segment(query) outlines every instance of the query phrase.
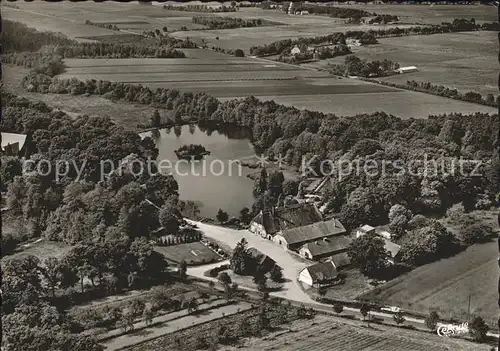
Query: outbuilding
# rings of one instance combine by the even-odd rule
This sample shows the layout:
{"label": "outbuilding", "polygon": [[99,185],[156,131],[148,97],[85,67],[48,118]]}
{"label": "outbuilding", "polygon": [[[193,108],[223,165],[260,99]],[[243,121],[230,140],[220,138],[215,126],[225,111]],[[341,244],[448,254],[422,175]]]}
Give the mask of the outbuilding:
{"label": "outbuilding", "polygon": [[405,67],[401,67],[395,71],[398,72],[400,74],[409,73],[418,71],[417,67],[415,66],[409,66]]}
{"label": "outbuilding", "polygon": [[332,261],[327,262],[314,264],[303,269],[299,274],[298,280],[305,285],[310,287],[314,287],[318,288],[331,285],[333,281],[337,278],[338,274],[337,270]]}

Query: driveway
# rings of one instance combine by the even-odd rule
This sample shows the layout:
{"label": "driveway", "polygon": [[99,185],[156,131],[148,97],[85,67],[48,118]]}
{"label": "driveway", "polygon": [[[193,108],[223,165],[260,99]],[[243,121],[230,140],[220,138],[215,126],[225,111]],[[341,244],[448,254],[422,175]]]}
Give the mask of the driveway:
{"label": "driveway", "polygon": [[[243,237],[248,241],[248,247],[253,247],[257,249],[274,260],[283,270],[283,274],[286,280],[282,290],[271,294],[272,295],[303,303],[310,303],[314,302],[301,288],[297,280],[300,270],[314,263],[309,262],[286,251],[281,247],[271,242],[253,234],[247,230],[238,230],[187,220],[193,224],[196,224],[206,237],[213,239],[234,248]],[[193,275],[199,276],[198,270],[190,269],[187,274],[198,273]],[[214,267],[203,266],[198,268],[206,270]]]}

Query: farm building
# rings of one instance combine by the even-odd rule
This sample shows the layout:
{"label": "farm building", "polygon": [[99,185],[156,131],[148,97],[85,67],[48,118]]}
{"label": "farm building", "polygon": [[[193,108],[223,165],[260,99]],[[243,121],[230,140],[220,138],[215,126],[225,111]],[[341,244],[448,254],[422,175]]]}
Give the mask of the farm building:
{"label": "farm building", "polygon": [[23,150],[23,148],[26,142],[27,135],[23,134],[7,133],[1,132],[1,154],[11,156],[19,155]]}
{"label": "farm building", "polygon": [[414,72],[418,71],[417,67],[415,66],[409,66],[405,67],[401,67],[395,71],[398,73],[401,74]]}
{"label": "farm building", "polygon": [[317,288],[330,285],[337,277],[338,273],[333,263],[331,262],[325,262],[323,263],[318,263],[310,266],[303,269],[299,274],[298,280],[304,284],[311,287],[317,287]]}
{"label": "farm building", "polygon": [[282,230],[308,225],[317,222],[322,221],[322,215],[314,203],[305,203],[303,204],[296,204],[262,211],[256,216],[252,220],[250,224],[250,230],[251,232],[264,238],[271,239],[275,235]]}
{"label": "farm building", "polygon": [[356,39],[352,39],[348,38],[347,40],[346,38],[346,45],[351,46],[360,46],[362,45],[360,41],[361,40]]}
{"label": "farm building", "polygon": [[301,52],[300,47],[299,49],[298,45],[296,45],[292,48],[291,53],[293,55],[300,54]]}
{"label": "farm building", "polygon": [[279,233],[273,236],[273,241],[287,249],[297,251],[305,257],[310,259],[317,258],[333,254],[339,252],[349,244],[347,240],[341,239],[333,239],[334,236],[340,236],[346,233],[344,226],[337,219],[332,219],[328,221],[322,221],[307,225],[283,230]]}
{"label": "farm building", "polygon": [[329,261],[333,263],[337,270],[341,269],[341,268],[349,266],[351,263],[351,261],[346,251],[332,255],[323,261]]}
{"label": "farm building", "polygon": [[254,258],[257,264],[257,270],[264,273],[271,271],[276,264],[276,262],[268,256],[264,254],[255,248],[252,247],[247,249],[247,252],[250,256]]}
{"label": "farm building", "polygon": [[363,225],[363,226],[357,229],[356,232],[356,237],[360,237],[361,236],[369,233],[373,233],[386,239],[390,240],[391,238],[391,234],[385,230],[381,228],[376,228],[369,225]]}
{"label": "farm building", "polygon": [[364,225],[356,230],[356,237],[358,238],[364,235],[368,234],[372,234],[379,236],[384,242],[385,248],[389,253],[391,257],[387,260],[389,264],[393,264],[399,261],[399,253],[401,249],[400,245],[394,243],[390,241],[391,237],[390,233],[381,228],[375,228],[368,225]]}

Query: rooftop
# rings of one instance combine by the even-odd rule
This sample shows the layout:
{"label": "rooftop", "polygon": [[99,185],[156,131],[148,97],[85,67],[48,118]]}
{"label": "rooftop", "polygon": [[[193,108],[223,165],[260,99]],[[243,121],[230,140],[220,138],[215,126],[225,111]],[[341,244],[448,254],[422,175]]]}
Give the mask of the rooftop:
{"label": "rooftop", "polygon": [[401,249],[401,246],[390,241],[384,238],[381,239],[384,240],[385,245],[385,249],[390,253],[392,258],[393,258],[398,254]]}
{"label": "rooftop", "polygon": [[279,208],[275,211],[274,216],[279,222],[279,226],[281,230],[284,230],[299,227],[306,226],[317,222],[323,219],[316,206],[316,205],[309,203],[304,204],[297,204]]}
{"label": "rooftop", "polygon": [[331,260],[337,268],[343,267],[349,265],[351,262],[347,252],[343,252],[331,256],[330,258]]}
{"label": "rooftop", "polygon": [[257,249],[253,247],[251,247],[247,249],[247,253],[251,256],[256,259],[259,264],[263,264],[266,259],[272,260],[274,262],[271,258],[261,252]]}
{"label": "rooftop", "polygon": [[341,235],[339,236],[334,236],[327,238],[308,243],[302,246],[308,249],[313,257],[324,255],[330,253],[335,253],[347,249],[347,248],[351,242],[350,238],[346,236]]}
{"label": "rooftop", "polygon": [[292,245],[320,239],[324,237],[342,234],[346,232],[344,227],[336,218],[331,220],[318,222],[308,225],[285,230],[281,233],[289,245]]}
{"label": "rooftop", "polygon": [[312,279],[313,283],[318,283],[323,281],[327,281],[333,279],[337,276],[337,270],[332,262],[325,262],[323,263],[318,263],[305,268],[309,273]]}
{"label": "rooftop", "polygon": [[21,150],[26,140],[27,135],[25,134],[7,133],[1,132],[1,149],[5,149],[6,146],[10,144],[12,145],[18,143],[19,143],[19,150]]}

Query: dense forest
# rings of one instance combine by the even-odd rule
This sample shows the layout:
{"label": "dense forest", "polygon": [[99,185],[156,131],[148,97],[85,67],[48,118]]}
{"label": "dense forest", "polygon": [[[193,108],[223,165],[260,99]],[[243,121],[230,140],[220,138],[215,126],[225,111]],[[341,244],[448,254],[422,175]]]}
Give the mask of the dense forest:
{"label": "dense forest", "polygon": [[236,28],[255,27],[265,25],[280,24],[278,23],[273,23],[260,19],[246,19],[226,17],[220,17],[210,16],[212,17],[204,16],[193,16],[192,19],[192,23],[199,24],[208,27],[208,29],[231,29]]}
{"label": "dense forest", "polygon": [[[158,151],[150,138],[141,140],[136,133],[127,132],[106,118],[81,116],[75,120],[59,111],[54,111],[43,103],[30,101],[4,92],[2,96],[3,116],[0,125],[2,131],[27,134],[26,155],[31,162],[24,171],[19,157],[2,156],[1,176],[10,216],[19,217],[21,226],[12,234],[2,236],[3,255],[9,255],[18,243],[40,237],[74,245],[69,252],[57,258],[49,257],[43,262],[29,255],[7,259],[3,266],[2,322],[5,327],[2,345],[10,350],[38,350],[41,343],[45,349],[58,350],[69,348],[76,351],[103,350],[92,338],[81,334],[82,326],[60,311],[73,304],[126,290],[144,288],[169,279],[163,256],[155,252],[147,239],[150,232],[163,225],[167,231],[178,233],[182,218],[178,209],[178,187],[173,177],[147,172],[139,172],[131,166],[133,160],[155,159]],[[160,211],[146,199],[161,207]],[[90,286],[84,283],[85,278],[90,280]]]}
{"label": "dense forest", "polygon": [[30,51],[31,52],[38,51],[43,47],[49,45],[59,45],[63,46],[68,45],[77,45],[79,42],[74,41],[59,33],[47,32],[41,32],[31,28],[29,28],[24,24],[4,19],[2,19],[2,30],[0,34],[0,40],[2,44],[2,54],[14,52]]}

